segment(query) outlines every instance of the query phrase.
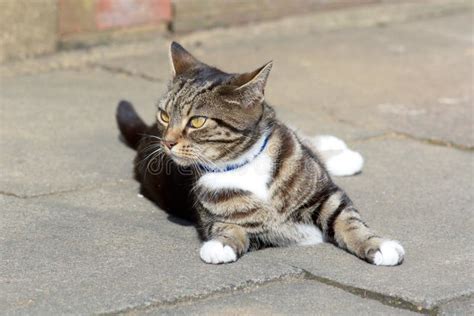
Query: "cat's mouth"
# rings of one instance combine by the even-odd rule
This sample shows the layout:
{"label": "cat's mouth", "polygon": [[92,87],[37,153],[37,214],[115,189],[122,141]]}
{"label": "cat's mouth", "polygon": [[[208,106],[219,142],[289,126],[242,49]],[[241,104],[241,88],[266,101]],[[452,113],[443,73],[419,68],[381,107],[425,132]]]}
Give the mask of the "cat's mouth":
{"label": "cat's mouth", "polygon": [[168,149],[167,154],[177,165],[185,167],[192,165],[192,159],[188,157],[184,157],[176,153],[169,150]]}

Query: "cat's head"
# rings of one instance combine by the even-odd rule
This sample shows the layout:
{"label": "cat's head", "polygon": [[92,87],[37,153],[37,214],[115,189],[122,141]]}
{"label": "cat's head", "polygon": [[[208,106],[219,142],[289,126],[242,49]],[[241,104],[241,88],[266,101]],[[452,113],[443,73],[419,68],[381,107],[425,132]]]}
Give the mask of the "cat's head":
{"label": "cat's head", "polygon": [[162,143],[165,153],[172,157],[174,161],[180,165],[186,166],[199,163],[210,166],[218,166],[236,159],[254,145],[271,126],[273,119],[273,111],[264,101],[264,92],[266,81],[272,66],[271,61],[253,72],[238,74],[226,73],[199,61],[177,43],[173,42],[170,48],[170,57],[173,75],[167,90],[158,103],[157,122],[158,128],[162,130]]}

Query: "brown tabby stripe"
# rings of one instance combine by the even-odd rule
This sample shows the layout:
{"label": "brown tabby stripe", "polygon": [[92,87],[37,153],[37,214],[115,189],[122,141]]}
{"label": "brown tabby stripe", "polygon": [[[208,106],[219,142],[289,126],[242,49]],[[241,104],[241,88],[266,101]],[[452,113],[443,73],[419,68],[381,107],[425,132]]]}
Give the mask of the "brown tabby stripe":
{"label": "brown tabby stripe", "polygon": [[225,128],[230,130],[235,133],[246,134],[247,130],[242,130],[235,127],[221,119],[215,118],[213,118],[211,119],[218,123],[218,125],[219,125]]}
{"label": "brown tabby stripe", "polygon": [[[222,149],[215,159],[216,161],[225,157],[229,159],[233,159],[241,155],[241,154],[243,150],[239,149],[240,150],[236,150],[236,148],[244,143],[248,139],[245,137],[240,137],[240,138],[236,140],[225,149],[227,150]],[[227,156],[230,155],[229,157]]]}
{"label": "brown tabby stripe", "polygon": [[355,224],[353,225],[349,225],[349,227],[345,229],[345,232],[348,232],[359,229],[360,227],[360,225]]}
{"label": "brown tabby stripe", "polygon": [[208,221],[206,226],[205,228],[207,237],[208,236],[212,236],[212,229],[215,222],[213,221]]}
{"label": "brown tabby stripe", "polygon": [[316,202],[318,205],[314,211],[313,213],[313,217],[315,220],[319,218],[320,213],[321,209],[329,198],[334,194],[340,190],[335,186],[330,186],[329,188],[321,190],[320,192],[315,194],[315,195],[311,200]]}
{"label": "brown tabby stripe", "polygon": [[244,211],[240,212],[236,212],[230,213],[227,217],[232,220],[238,219],[242,219],[249,216],[253,214],[259,210],[259,208],[251,208],[251,209]]}
{"label": "brown tabby stripe", "polygon": [[[305,198],[301,200],[300,200],[297,198],[293,199],[298,202],[297,204],[293,204],[291,208],[291,209],[296,210],[300,210],[300,212],[308,212],[308,208],[302,207],[307,204],[310,199],[316,194],[317,190],[317,189],[312,188],[313,190],[309,192],[302,192],[301,195]],[[309,188],[304,188],[307,189]]]}
{"label": "brown tabby stripe", "polygon": [[334,186],[325,190],[321,190],[317,189],[315,193],[309,198],[301,208],[311,208],[318,204],[318,208],[314,210],[314,213],[318,213],[319,215],[319,210],[329,197],[338,190],[338,188]]}
{"label": "brown tabby stripe", "polygon": [[233,143],[239,140],[240,139],[227,139],[221,138],[223,139],[195,139],[193,140],[194,142],[199,144],[212,143]]}
{"label": "brown tabby stripe", "polygon": [[177,94],[175,102],[179,105],[179,110],[182,114],[187,105],[188,106],[188,110],[193,107],[195,98],[199,95],[200,95],[201,91],[207,88],[208,82],[204,87],[204,88],[199,89],[195,89],[192,82],[186,82],[188,83],[186,87],[186,89],[182,89],[183,93],[179,93]]}
{"label": "brown tabby stripe", "polygon": [[226,157],[229,159],[234,159],[238,157],[244,152],[250,149],[250,147],[254,145],[256,137],[255,138],[255,135],[251,137],[246,136],[242,136],[239,141],[237,141],[233,144],[229,146],[225,152],[224,150],[224,154],[221,158],[225,156],[226,155],[231,155]]}
{"label": "brown tabby stripe", "polygon": [[[243,153],[242,152],[250,148],[254,143],[254,137],[241,136],[239,140],[235,142],[232,146],[228,147],[228,151],[231,152],[237,151],[234,153],[238,156],[239,156]],[[237,148],[238,146],[242,146],[242,148],[238,148],[238,151]]]}
{"label": "brown tabby stripe", "polygon": [[201,201],[209,203],[217,204],[222,203],[237,197],[246,196],[250,195],[250,192],[248,191],[237,189],[233,189],[231,190],[205,191],[201,192],[199,196]]}
{"label": "brown tabby stripe", "polygon": [[295,209],[294,211],[289,214],[285,220],[285,222],[290,222],[299,223],[303,221],[303,217],[302,210],[300,209]]}
{"label": "brown tabby stripe", "polygon": [[262,112],[257,120],[254,125],[255,127],[255,128],[259,126],[261,121],[262,121],[264,113],[263,110]]}
{"label": "brown tabby stripe", "polygon": [[336,210],[332,213],[330,217],[328,218],[326,227],[327,227],[326,235],[329,239],[334,240],[334,236],[335,230],[334,229],[335,222],[338,216],[345,210],[347,206],[350,206],[350,201],[346,194],[344,192],[340,199],[340,203]]}
{"label": "brown tabby stripe", "polygon": [[[196,102],[193,102],[197,96],[212,90],[221,83],[219,82],[208,82],[202,88],[197,90],[191,95],[186,99],[186,103],[190,105],[187,110],[186,115],[187,117],[193,108],[195,110],[199,108],[198,106],[194,106]],[[202,106],[204,105],[202,102],[201,104],[197,104]]]}
{"label": "brown tabby stripe", "polygon": [[205,208],[198,200],[197,205],[199,205],[200,210],[207,219],[214,218],[219,218],[220,216],[210,212],[207,208]]}
{"label": "brown tabby stripe", "polygon": [[304,156],[301,156],[298,160],[296,169],[291,170],[291,175],[282,182],[284,183],[279,184],[279,188],[274,192],[273,196],[284,193],[284,192],[288,192],[288,188],[292,188],[294,183],[298,178],[304,166],[305,158]]}
{"label": "brown tabby stripe", "polygon": [[293,171],[289,179],[288,179],[282,184],[280,186],[279,194],[283,195],[282,196],[283,204],[279,211],[280,213],[284,213],[287,209],[288,205],[290,201],[290,197],[291,193],[288,189],[288,188],[292,188],[294,183],[300,175],[298,174],[301,172],[302,166],[304,162],[304,158],[303,156],[300,160],[301,163],[299,163],[297,169]]}
{"label": "brown tabby stripe", "polygon": [[193,102],[195,99],[199,94],[197,91],[192,94],[180,96],[180,98],[176,100],[176,103],[181,105],[179,107],[179,112],[182,113],[186,112],[189,113],[193,107]]}
{"label": "brown tabby stripe", "polygon": [[[365,225],[365,223],[358,217],[352,216],[348,218],[347,219],[348,224],[351,224],[353,222],[359,222]],[[352,211],[357,212],[357,210],[355,209]]]}
{"label": "brown tabby stripe", "polygon": [[182,99],[183,95],[186,95],[190,90],[190,85],[188,81],[185,81],[180,83],[181,84],[178,88],[177,86],[177,90],[169,99],[170,103],[172,107],[175,103],[179,106],[174,107],[175,111],[180,111],[184,105],[180,102],[178,101]]}
{"label": "brown tabby stripe", "polygon": [[[162,108],[166,111],[169,111],[169,105],[172,104],[177,94],[182,90],[186,83],[186,81],[181,81],[177,83],[176,84],[174,88],[173,86],[173,88],[168,95],[168,98],[165,100],[168,101],[164,104],[164,108]],[[172,95],[173,97],[169,96]]]}
{"label": "brown tabby stripe", "polygon": [[301,145],[302,150],[315,161],[318,162],[319,166],[319,167],[324,169],[323,165],[320,161],[316,154],[315,154],[313,150],[309,149],[305,144],[301,143],[301,141],[299,141]]}
{"label": "brown tabby stripe", "polygon": [[285,129],[280,132],[281,136],[280,141],[281,142],[280,146],[280,150],[275,160],[272,177],[271,178],[273,182],[278,177],[282,169],[284,162],[293,154],[295,145],[291,135],[289,131]]}
{"label": "brown tabby stripe", "polygon": [[248,223],[244,223],[238,224],[241,226],[247,228],[254,228],[261,227],[263,223],[259,222],[246,222]]}
{"label": "brown tabby stripe", "polygon": [[226,227],[222,225],[213,225],[217,223],[214,223],[213,222],[211,231],[212,235],[220,235],[220,233],[224,232],[226,229]]}

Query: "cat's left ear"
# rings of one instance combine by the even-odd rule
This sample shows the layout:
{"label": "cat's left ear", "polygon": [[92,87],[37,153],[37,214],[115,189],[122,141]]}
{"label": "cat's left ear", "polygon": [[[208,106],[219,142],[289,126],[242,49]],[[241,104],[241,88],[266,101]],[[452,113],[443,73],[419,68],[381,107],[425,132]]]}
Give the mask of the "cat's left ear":
{"label": "cat's left ear", "polygon": [[240,103],[244,108],[248,108],[253,106],[257,104],[261,104],[264,99],[264,92],[266,84],[270,71],[272,67],[272,60],[263,66],[252,72],[241,74],[236,77],[231,84],[237,86],[234,91],[234,92],[238,98]]}

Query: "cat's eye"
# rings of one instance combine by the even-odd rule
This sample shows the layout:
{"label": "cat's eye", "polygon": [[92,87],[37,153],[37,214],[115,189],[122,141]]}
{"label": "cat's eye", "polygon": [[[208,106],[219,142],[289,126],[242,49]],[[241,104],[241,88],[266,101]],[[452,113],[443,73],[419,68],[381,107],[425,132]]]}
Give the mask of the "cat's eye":
{"label": "cat's eye", "polygon": [[204,124],[206,122],[207,118],[202,116],[194,116],[196,117],[192,117],[189,122],[189,126],[193,128],[201,128]]}
{"label": "cat's eye", "polygon": [[161,110],[159,116],[160,114],[160,117],[161,121],[165,123],[169,123],[170,118],[168,114],[165,111]]}

